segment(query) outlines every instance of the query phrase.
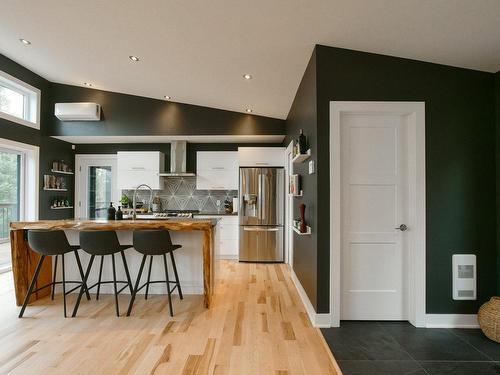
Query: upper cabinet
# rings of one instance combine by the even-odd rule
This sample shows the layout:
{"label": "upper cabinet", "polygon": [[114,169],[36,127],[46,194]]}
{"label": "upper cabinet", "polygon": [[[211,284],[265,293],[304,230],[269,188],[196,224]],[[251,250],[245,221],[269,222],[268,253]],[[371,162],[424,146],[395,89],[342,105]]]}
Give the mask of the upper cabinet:
{"label": "upper cabinet", "polygon": [[239,168],[238,161],[238,152],[234,151],[198,151],[197,156],[196,188],[199,190],[238,190],[238,172]]}
{"label": "upper cabinet", "polygon": [[138,152],[117,152],[117,185],[119,190],[126,190],[135,189],[139,184],[148,184],[152,189],[157,190],[163,189],[163,181],[159,174],[160,172],[164,172],[165,157],[163,153],[156,151],[142,151]]}
{"label": "upper cabinet", "polygon": [[239,147],[238,149],[239,167],[284,167],[285,163],[285,148],[281,147]]}

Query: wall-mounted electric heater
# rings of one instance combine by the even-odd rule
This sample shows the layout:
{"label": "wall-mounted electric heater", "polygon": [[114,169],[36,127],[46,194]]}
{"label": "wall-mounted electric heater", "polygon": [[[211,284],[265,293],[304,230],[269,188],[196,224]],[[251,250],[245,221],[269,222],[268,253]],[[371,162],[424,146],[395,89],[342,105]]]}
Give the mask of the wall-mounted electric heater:
{"label": "wall-mounted electric heater", "polygon": [[453,300],[476,300],[476,295],[477,284],[476,281],[476,255],[472,254],[455,254],[452,256],[453,278]]}
{"label": "wall-mounted electric heater", "polygon": [[84,102],[77,103],[55,103],[55,116],[62,121],[100,121],[101,113],[101,107],[98,103]]}

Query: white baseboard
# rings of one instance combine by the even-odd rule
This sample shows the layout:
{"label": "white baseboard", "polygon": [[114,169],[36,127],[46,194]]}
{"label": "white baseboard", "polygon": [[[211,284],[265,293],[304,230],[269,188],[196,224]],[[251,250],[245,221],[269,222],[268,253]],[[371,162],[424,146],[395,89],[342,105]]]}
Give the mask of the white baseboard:
{"label": "white baseboard", "polygon": [[479,328],[476,314],[426,314],[426,328]]}
{"label": "white baseboard", "polygon": [[331,317],[329,313],[317,313],[311,303],[305,291],[295,273],[293,269],[291,269],[291,278],[305,307],[311,323],[314,327],[323,328],[329,328],[331,325]]}

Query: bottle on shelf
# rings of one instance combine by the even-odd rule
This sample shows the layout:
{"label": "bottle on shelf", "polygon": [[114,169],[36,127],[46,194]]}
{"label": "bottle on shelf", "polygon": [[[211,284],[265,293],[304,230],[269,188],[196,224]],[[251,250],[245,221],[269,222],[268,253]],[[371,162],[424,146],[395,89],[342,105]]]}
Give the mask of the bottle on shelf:
{"label": "bottle on shelf", "polygon": [[307,152],[307,142],[306,137],[303,133],[303,129],[300,129],[300,132],[298,140],[299,153],[302,154],[306,154]]}

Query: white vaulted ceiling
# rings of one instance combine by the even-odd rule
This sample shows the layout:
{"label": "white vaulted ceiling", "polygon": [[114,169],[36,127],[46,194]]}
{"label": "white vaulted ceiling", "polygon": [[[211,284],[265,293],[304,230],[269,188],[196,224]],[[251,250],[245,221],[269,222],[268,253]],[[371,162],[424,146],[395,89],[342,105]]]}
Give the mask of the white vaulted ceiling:
{"label": "white vaulted ceiling", "polygon": [[[0,52],[51,81],[76,85],[91,82],[95,88],[162,99],[166,94],[174,101],[243,112],[252,107],[253,113],[279,118],[286,118],[296,91],[315,44],[321,44],[398,56],[492,72],[500,71],[500,0],[494,0],[229,0],[100,0],[46,0],[42,1],[0,0]],[[28,47],[19,42],[20,37],[32,42]],[[135,63],[128,59],[130,55],[138,56],[141,60]],[[241,76],[245,73],[251,73],[254,78],[248,81]]]}

